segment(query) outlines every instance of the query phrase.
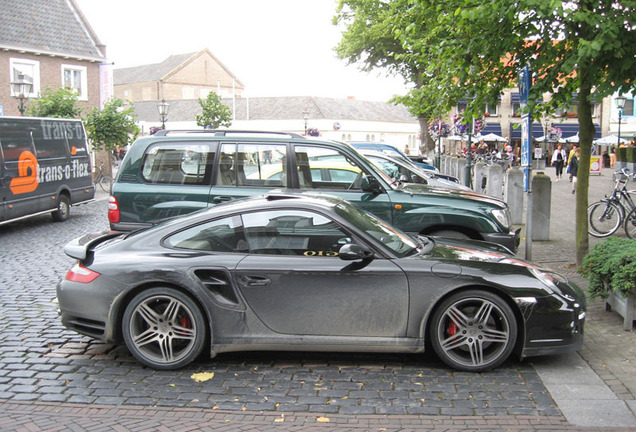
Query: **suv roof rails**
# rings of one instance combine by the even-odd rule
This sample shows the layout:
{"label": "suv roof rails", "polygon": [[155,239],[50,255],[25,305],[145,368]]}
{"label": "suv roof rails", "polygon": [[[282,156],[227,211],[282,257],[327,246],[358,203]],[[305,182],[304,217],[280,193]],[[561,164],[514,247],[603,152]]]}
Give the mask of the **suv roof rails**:
{"label": "suv roof rails", "polygon": [[295,133],[289,132],[267,131],[243,130],[230,130],[196,129],[194,130],[159,130],[153,135],[158,136],[165,136],[173,134],[211,134],[215,136],[242,135],[274,135],[276,136],[281,135],[293,138],[299,138],[306,139],[305,136]]}

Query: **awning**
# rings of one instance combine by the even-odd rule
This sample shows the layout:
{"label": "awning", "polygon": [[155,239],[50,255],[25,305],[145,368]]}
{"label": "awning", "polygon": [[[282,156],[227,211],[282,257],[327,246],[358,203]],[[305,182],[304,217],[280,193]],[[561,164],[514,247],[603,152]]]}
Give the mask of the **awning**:
{"label": "awning", "polygon": [[[519,125],[515,128],[515,124],[510,124],[510,140],[521,140],[521,124],[516,124]],[[543,128],[541,124],[536,122],[532,124],[532,133],[533,137],[543,136],[544,134]]]}
{"label": "awning", "polygon": [[492,122],[486,119],[486,124],[485,128],[481,131],[481,135],[493,134],[497,135],[502,136],[502,132],[501,123],[497,122]]}
{"label": "awning", "polygon": [[[552,124],[552,128],[560,128],[562,132],[561,137],[563,139],[571,137],[578,134],[579,130],[579,126],[578,123],[566,123],[562,124]],[[533,123],[532,128],[532,134],[534,138],[537,138],[545,135],[545,131],[543,127],[540,123]],[[512,140],[521,140],[521,128],[520,124],[516,129],[512,123],[510,136]],[[596,133],[595,131],[594,139],[597,139],[601,137],[601,129],[599,124],[594,124]]]}
{"label": "awning", "polygon": [[[560,137],[564,139],[569,138],[579,133],[579,127],[578,123],[565,123],[563,124],[553,124],[552,127],[556,128],[560,128],[562,133]],[[595,130],[595,134],[593,139],[597,139],[601,138],[601,129],[599,124],[594,124]]]}

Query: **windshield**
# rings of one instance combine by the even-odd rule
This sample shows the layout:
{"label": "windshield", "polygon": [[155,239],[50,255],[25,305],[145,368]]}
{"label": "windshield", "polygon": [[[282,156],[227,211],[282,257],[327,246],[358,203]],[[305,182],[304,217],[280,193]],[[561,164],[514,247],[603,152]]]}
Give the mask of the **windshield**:
{"label": "windshield", "polygon": [[418,242],[403,232],[395,228],[366,211],[347,202],[340,202],[335,208],[335,212],[357,228],[381,243],[387,248],[391,250],[396,256],[401,257],[409,256],[417,253]]}

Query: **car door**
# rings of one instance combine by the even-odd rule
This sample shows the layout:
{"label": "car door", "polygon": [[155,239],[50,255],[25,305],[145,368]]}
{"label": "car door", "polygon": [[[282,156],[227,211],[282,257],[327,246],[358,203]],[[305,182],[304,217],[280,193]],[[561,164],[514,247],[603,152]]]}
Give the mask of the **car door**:
{"label": "car door", "polygon": [[408,316],[409,293],[407,279],[402,270],[389,260],[380,258],[364,263],[340,260],[337,255],[341,245],[352,241],[352,237],[334,222],[323,215],[309,211],[272,210],[242,215],[243,224],[250,252],[236,267],[236,281],[248,306],[265,325],[275,332],[285,334],[325,336],[396,337],[405,335]]}
{"label": "car door", "polygon": [[214,175],[214,185],[211,190],[209,200],[211,205],[217,204],[234,199],[263,194],[273,189],[281,189],[287,187],[288,181],[286,170],[287,145],[283,143],[223,143],[220,147],[219,162]]}

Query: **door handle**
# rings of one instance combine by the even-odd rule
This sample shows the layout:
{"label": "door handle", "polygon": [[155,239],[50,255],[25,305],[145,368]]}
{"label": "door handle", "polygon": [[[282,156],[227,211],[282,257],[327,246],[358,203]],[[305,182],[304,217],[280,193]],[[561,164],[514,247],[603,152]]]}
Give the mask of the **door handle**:
{"label": "door handle", "polygon": [[266,286],[271,284],[271,279],[267,278],[268,277],[252,276],[242,276],[241,279],[242,283],[247,286]]}
{"label": "door handle", "polygon": [[233,198],[230,197],[220,196],[216,196],[212,198],[212,202],[216,204],[227,201],[229,201]]}

